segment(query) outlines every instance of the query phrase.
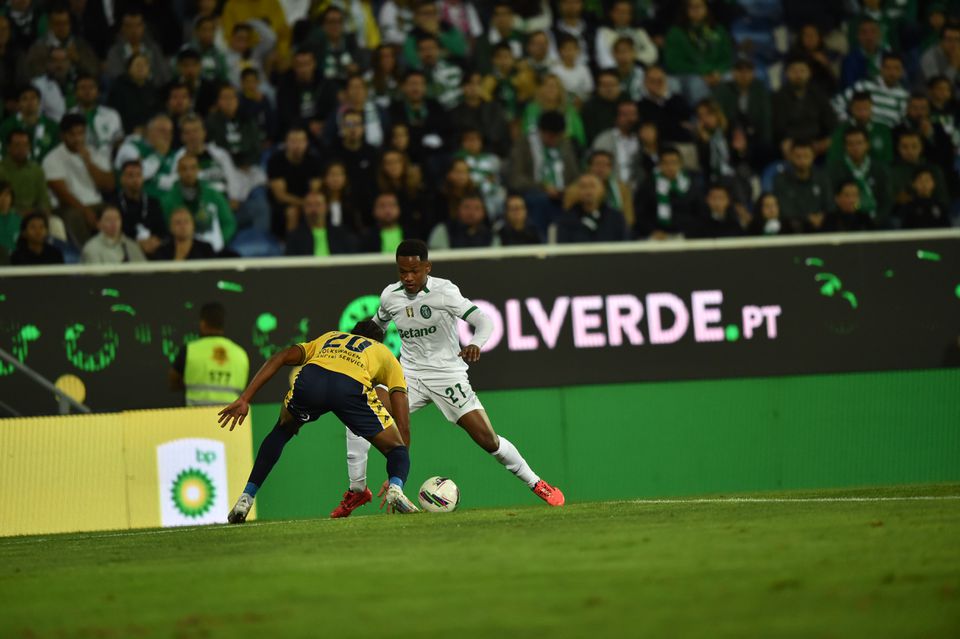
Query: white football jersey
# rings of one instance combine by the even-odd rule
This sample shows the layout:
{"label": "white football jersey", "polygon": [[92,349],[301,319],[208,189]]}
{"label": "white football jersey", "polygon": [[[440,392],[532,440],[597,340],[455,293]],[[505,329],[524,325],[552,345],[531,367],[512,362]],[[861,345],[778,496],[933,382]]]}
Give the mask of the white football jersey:
{"label": "white football jersey", "polygon": [[458,356],[461,350],[458,329],[458,319],[465,319],[478,309],[471,301],[463,297],[458,287],[449,280],[428,276],[425,286],[418,294],[410,296],[399,281],[386,287],[380,297],[380,307],[377,313],[377,321],[385,327],[392,321],[396,324],[402,343],[400,360],[406,375],[416,377],[465,372],[469,365]]}

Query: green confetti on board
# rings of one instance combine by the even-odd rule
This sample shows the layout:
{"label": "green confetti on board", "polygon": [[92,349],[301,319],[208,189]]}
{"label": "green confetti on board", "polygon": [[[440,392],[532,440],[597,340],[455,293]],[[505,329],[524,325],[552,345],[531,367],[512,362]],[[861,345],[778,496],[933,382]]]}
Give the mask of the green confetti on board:
{"label": "green confetti on board", "polygon": [[935,252],[923,250],[917,250],[917,258],[921,260],[940,262],[941,258],[941,254]]}
{"label": "green confetti on board", "polygon": [[846,291],[842,293],[842,297],[848,301],[853,309],[858,309],[858,301],[854,293]]}
{"label": "green confetti on board", "polygon": [[132,316],[136,316],[136,311],[132,306],[125,304],[115,304],[110,307],[111,312],[120,312],[128,314]]}
{"label": "green confetti on board", "polygon": [[41,333],[38,327],[32,324],[28,324],[21,329],[20,334],[21,339],[25,341],[35,341],[40,338]]}
{"label": "green confetti on board", "polygon": [[101,295],[104,297],[109,297],[118,298],[120,294],[118,290],[113,288],[105,288],[101,290]]}
{"label": "green confetti on board", "polygon": [[256,329],[263,333],[269,333],[277,329],[278,322],[276,316],[270,313],[263,313],[256,319]]}
{"label": "green confetti on board", "polygon": [[152,330],[150,325],[146,324],[140,324],[135,327],[135,340],[141,344],[147,345],[152,343]]}
{"label": "green confetti on board", "polygon": [[6,301],[7,298],[5,294],[0,294],[0,302],[2,302]]}
{"label": "green confetti on board", "polygon": [[740,336],[740,331],[738,326],[734,324],[731,324],[726,327],[725,332],[725,336],[727,341],[734,342],[738,340]]}
{"label": "green confetti on board", "polygon": [[191,308],[192,310],[194,306],[192,302],[186,302],[184,305],[185,309],[190,310]]}
{"label": "green confetti on board", "polygon": [[220,290],[238,293],[244,292],[244,288],[241,284],[234,282],[223,280],[217,281],[217,288]]}
{"label": "green confetti on board", "polygon": [[893,269],[889,269],[884,272],[884,276],[887,278],[893,278],[894,276],[894,271]]}
{"label": "green confetti on board", "polygon": [[824,283],[820,290],[822,295],[832,297],[838,290],[842,288],[842,282],[837,276],[831,273],[818,273],[815,277],[816,281]]}
{"label": "green confetti on board", "polygon": [[812,266],[821,267],[824,265],[824,261],[822,259],[815,257],[809,257],[811,258],[806,258],[805,262],[804,262],[806,266]]}
{"label": "green confetti on board", "polygon": [[960,284],[958,284],[954,291],[956,296],[956,297],[960,298]]}

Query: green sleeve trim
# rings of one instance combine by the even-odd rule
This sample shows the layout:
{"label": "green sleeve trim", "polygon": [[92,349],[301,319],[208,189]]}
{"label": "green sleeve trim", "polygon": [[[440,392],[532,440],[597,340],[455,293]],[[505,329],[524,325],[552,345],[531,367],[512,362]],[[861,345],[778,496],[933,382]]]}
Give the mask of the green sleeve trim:
{"label": "green sleeve trim", "polygon": [[473,312],[477,310],[477,306],[474,305],[464,313],[461,317],[461,319],[466,320],[469,315]]}

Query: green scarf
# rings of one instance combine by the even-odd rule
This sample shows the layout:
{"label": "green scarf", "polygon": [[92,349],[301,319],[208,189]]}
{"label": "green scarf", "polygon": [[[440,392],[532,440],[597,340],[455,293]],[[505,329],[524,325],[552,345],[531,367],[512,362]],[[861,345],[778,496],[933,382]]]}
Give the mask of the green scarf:
{"label": "green scarf", "polygon": [[860,194],[860,210],[868,212],[872,217],[876,215],[877,203],[875,195],[869,180],[869,176],[871,167],[871,160],[868,155],[860,167],[855,166],[849,156],[845,155],[844,162],[851,174],[858,187]]}
{"label": "green scarf", "polygon": [[618,181],[612,174],[607,183],[607,194],[606,203],[612,208],[621,211],[623,211],[622,199]]}
{"label": "green scarf", "polygon": [[657,167],[654,171],[657,206],[657,218],[659,223],[666,225],[672,221],[672,213],[671,196],[685,195],[688,191],[691,185],[690,180],[683,171],[680,171],[675,180],[670,180],[663,176]]}

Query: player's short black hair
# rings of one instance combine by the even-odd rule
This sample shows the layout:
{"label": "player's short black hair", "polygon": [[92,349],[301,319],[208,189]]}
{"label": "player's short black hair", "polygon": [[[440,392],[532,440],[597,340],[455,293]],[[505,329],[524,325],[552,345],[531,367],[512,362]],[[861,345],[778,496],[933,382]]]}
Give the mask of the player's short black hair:
{"label": "player's short black hair", "polygon": [[225,309],[223,305],[217,302],[213,302],[202,305],[200,312],[200,318],[209,328],[221,330],[225,327]]}
{"label": "player's short black hair", "polygon": [[396,257],[417,257],[422,261],[428,261],[428,249],[427,245],[424,241],[417,239],[408,239],[401,242],[397,248],[396,253]]}
{"label": "player's short black hair", "polygon": [[371,339],[382,343],[385,337],[384,331],[371,319],[365,319],[356,323],[350,333]]}

